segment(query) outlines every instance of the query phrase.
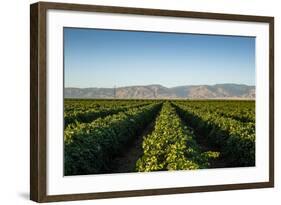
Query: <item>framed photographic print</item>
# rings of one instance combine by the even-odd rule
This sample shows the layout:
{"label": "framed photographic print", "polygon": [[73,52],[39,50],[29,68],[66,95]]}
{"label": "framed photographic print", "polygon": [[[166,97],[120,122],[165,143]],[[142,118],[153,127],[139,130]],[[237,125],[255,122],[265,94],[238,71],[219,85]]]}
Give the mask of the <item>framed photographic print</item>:
{"label": "framed photographic print", "polygon": [[183,193],[274,187],[274,17],[210,13],[87,5],[39,2],[31,5],[30,33],[31,91],[30,117],[31,121],[30,156],[30,195],[32,201],[43,202]]}

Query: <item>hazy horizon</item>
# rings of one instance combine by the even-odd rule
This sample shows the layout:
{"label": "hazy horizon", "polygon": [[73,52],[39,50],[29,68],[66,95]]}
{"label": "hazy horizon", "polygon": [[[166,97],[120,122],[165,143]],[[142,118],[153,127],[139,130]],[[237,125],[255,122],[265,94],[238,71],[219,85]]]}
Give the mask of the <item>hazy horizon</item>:
{"label": "hazy horizon", "polygon": [[205,85],[224,84],[228,82],[231,84],[242,84],[255,86],[255,37],[250,37],[232,36],[189,34],[130,31],[95,29],[64,28],[64,69],[65,87],[89,88],[94,87],[107,88],[143,85],[159,84],[167,88],[189,85]]}
{"label": "hazy horizon", "polygon": [[170,87],[164,86],[160,84],[155,84],[155,83],[153,84],[142,84],[144,85],[139,84],[126,86],[121,86],[105,87],[64,87],[67,88],[78,88],[82,89],[91,88],[120,88],[129,87],[146,86],[157,86],[155,85],[162,86],[168,88],[182,87],[187,86],[207,86],[224,85],[239,85],[254,86],[255,88],[255,85],[242,84],[232,83],[225,83],[209,84],[192,84],[192,85],[190,84],[174,86]]}

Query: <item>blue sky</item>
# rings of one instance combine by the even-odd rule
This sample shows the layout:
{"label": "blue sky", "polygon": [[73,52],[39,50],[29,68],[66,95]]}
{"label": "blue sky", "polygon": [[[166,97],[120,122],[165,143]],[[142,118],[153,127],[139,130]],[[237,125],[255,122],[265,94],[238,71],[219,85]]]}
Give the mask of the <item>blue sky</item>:
{"label": "blue sky", "polygon": [[184,85],[193,85],[206,84],[210,85],[222,83],[235,83],[251,85],[255,85],[255,37],[224,36],[189,34],[162,33],[156,32],[122,31],[91,29],[64,28],[64,65],[65,87],[105,87],[158,84],[168,87]]}

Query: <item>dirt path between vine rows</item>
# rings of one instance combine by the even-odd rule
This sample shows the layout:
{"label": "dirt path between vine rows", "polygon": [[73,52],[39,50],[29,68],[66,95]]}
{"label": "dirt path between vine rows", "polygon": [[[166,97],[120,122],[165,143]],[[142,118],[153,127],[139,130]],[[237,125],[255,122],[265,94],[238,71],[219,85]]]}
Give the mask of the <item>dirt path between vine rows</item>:
{"label": "dirt path between vine rows", "polygon": [[136,138],[128,147],[121,155],[115,158],[112,166],[116,168],[112,170],[112,173],[122,173],[135,172],[135,166],[138,159],[142,156],[143,152],[142,146],[143,138],[144,137],[152,132],[154,127],[155,121],[155,120],[147,126],[140,135],[139,134]]}
{"label": "dirt path between vine rows", "polygon": [[[198,145],[201,149],[203,152],[212,151],[216,152],[220,152],[220,150],[219,149],[209,145],[209,143],[207,141],[206,137],[203,136],[198,134],[195,130],[191,128],[193,131],[196,137],[195,139]],[[218,158],[211,161],[210,162],[210,168],[223,168],[230,167],[227,162],[226,160],[221,157],[218,157]]]}

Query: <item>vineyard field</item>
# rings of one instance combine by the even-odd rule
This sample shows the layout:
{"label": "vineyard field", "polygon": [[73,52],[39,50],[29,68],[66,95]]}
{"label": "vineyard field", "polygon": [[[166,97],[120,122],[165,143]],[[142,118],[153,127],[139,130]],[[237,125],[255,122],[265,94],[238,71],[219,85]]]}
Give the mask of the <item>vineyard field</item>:
{"label": "vineyard field", "polygon": [[188,170],[255,166],[255,101],[251,100],[124,100],[64,99],[64,175],[68,176],[73,175],[100,174],[138,172],[165,171]]}

